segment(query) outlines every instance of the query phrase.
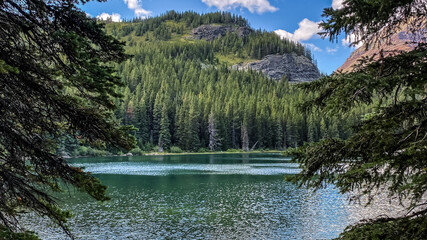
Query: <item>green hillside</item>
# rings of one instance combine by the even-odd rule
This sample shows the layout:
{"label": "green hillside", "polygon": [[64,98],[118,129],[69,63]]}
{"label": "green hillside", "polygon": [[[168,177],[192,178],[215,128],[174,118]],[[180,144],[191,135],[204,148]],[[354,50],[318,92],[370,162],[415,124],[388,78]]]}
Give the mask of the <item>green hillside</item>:
{"label": "green hillside", "polygon": [[[280,39],[276,34],[259,30],[255,31],[248,36],[243,38],[239,37],[237,33],[232,32],[211,42],[207,42],[201,43],[191,38],[191,30],[202,25],[227,25],[235,27],[248,27],[248,21],[240,16],[236,16],[226,12],[221,12],[205,14],[201,15],[197,13],[191,12],[178,13],[174,11],[170,11],[165,14],[158,17],[146,19],[137,19],[128,22],[114,23],[111,22],[106,25],[107,32],[119,39],[127,42],[127,51],[132,54],[139,53],[141,48],[154,47],[146,43],[159,43],[159,41],[166,41],[174,47],[180,47],[191,44],[197,43],[203,48],[204,56],[188,56],[193,59],[197,58],[203,61],[207,60],[212,63],[224,63],[233,64],[258,59],[270,54],[296,53],[299,55],[303,55],[311,59],[311,52],[298,43]],[[166,54],[177,54],[176,53],[163,52]],[[179,53],[181,49],[176,49]]]}
{"label": "green hillside", "polygon": [[118,72],[128,87],[122,88],[123,100],[117,100],[118,108],[114,115],[122,124],[135,126],[138,130],[134,132],[140,149],[147,151],[160,149],[167,151],[173,146],[188,151],[224,150],[231,149],[282,149],[301,145],[305,142],[317,141],[328,136],[345,138],[350,134],[346,126],[355,122],[365,109],[359,109],[345,121],[339,117],[332,119],[323,118],[320,114],[308,117],[297,111],[296,105],[309,95],[296,89],[285,79],[278,81],[271,80],[256,72],[231,70],[230,65],[260,59],[269,54],[295,53],[311,58],[311,53],[301,45],[281,39],[273,33],[257,30],[243,37],[232,31],[212,41],[196,40],[191,37],[192,29],[205,24],[230,25],[236,28],[248,26],[248,22],[240,16],[234,16],[229,13],[213,13],[201,15],[191,12],[179,13],[172,11],[158,17],[144,20],[136,19],[128,22],[106,23],[106,31],[126,43],[126,51],[133,57],[118,66]]}

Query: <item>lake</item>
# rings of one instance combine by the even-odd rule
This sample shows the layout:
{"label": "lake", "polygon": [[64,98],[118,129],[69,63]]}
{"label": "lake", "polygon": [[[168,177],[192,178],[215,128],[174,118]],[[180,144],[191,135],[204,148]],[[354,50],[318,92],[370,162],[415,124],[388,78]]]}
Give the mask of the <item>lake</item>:
{"label": "lake", "polygon": [[[71,210],[74,216],[69,220],[69,224],[77,239],[236,239],[330,239],[336,237],[348,226],[367,214],[367,210],[349,204],[346,198],[331,186],[315,193],[306,189],[298,189],[295,185],[284,181],[284,175],[299,173],[298,165],[279,154],[206,154],[200,155],[150,156],[88,158],[71,159],[71,163],[95,174],[108,188],[108,195],[113,199],[104,203],[99,203],[78,192],[61,196],[61,207]],[[37,217],[26,217],[25,225],[37,232],[42,239],[66,239],[61,231]]]}

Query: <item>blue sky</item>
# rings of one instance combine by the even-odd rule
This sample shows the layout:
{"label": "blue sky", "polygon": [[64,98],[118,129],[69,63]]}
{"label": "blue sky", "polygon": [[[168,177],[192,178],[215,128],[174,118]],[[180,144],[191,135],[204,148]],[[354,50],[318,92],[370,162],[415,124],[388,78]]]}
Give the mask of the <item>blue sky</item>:
{"label": "blue sky", "polygon": [[101,2],[93,1],[81,6],[82,9],[93,17],[100,17],[113,16],[113,20],[128,19],[136,17],[150,17],[157,16],[169,10],[183,11],[192,10],[200,13],[204,13],[218,11],[227,11],[241,15],[249,20],[251,27],[258,29],[264,29],[268,31],[275,31],[282,37],[301,42],[311,49],[317,61],[320,71],[329,74],[341,66],[354,49],[347,46],[346,42],[343,35],[337,42],[331,43],[327,39],[323,40],[316,34],[319,30],[316,24],[322,20],[321,14],[324,8],[331,7],[338,8],[342,6],[342,0],[228,0],[109,0],[106,2]]}

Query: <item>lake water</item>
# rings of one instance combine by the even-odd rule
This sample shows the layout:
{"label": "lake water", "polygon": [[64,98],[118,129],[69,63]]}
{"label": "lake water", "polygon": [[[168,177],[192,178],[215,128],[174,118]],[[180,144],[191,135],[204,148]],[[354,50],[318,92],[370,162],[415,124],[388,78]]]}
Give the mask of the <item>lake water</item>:
{"label": "lake water", "polygon": [[[330,239],[336,237],[349,225],[366,215],[366,211],[357,206],[349,205],[346,198],[332,187],[314,193],[305,189],[298,189],[295,185],[284,181],[284,175],[299,173],[298,166],[279,154],[226,154],[208,155],[151,156],[129,157],[84,158],[69,160],[73,165],[83,167],[97,176],[108,187],[108,194],[113,200],[103,203],[99,203],[78,192],[62,196],[60,204],[64,208],[72,211],[74,217],[69,220],[69,224],[77,239],[235,239]],[[25,224],[28,228],[37,232],[42,239],[66,239],[61,231],[36,216],[25,219]]]}

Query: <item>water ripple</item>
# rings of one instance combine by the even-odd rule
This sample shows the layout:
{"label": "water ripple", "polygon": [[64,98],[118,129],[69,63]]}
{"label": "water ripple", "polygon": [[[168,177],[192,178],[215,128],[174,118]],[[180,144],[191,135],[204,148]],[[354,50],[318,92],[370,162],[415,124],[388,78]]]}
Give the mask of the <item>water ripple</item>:
{"label": "water ripple", "polygon": [[73,166],[82,167],[87,171],[96,174],[109,174],[132,175],[161,176],[172,174],[215,174],[228,175],[232,174],[253,175],[273,175],[294,174],[299,173],[298,165],[293,163],[258,164],[260,163],[248,164],[172,164],[152,163],[130,162],[117,162],[113,163],[95,163],[73,164]]}

